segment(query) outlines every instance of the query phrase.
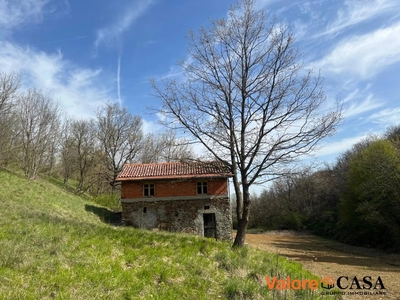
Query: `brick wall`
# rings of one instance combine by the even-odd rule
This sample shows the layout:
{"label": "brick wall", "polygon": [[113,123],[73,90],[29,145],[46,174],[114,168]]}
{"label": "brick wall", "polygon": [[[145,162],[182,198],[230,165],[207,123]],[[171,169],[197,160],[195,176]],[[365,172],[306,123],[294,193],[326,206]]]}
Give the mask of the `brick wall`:
{"label": "brick wall", "polygon": [[153,183],[155,186],[155,197],[163,197],[186,196],[197,196],[197,181],[206,181],[208,184],[208,195],[224,195],[228,194],[227,178],[222,179],[186,180],[170,180],[148,181],[122,181],[121,199],[136,198],[143,198],[143,183]]}

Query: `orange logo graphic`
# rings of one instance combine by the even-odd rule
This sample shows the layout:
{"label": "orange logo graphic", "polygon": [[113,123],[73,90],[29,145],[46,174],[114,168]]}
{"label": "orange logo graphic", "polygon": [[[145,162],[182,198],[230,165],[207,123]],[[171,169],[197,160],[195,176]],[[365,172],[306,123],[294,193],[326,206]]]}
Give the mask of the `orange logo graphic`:
{"label": "orange logo graphic", "polygon": [[287,276],[286,279],[277,279],[277,276],[274,276],[272,279],[268,276],[266,276],[266,282],[270,290],[274,289],[279,290],[287,290],[291,289],[296,290],[300,290],[300,289],[304,290],[308,288],[312,290],[317,290],[318,288],[318,281],[314,279],[312,280],[305,279],[301,280],[297,279],[291,279],[290,276]]}
{"label": "orange logo graphic", "polygon": [[324,277],[321,281],[321,287],[325,289],[332,289],[335,285],[335,281],[331,276],[328,276]]}

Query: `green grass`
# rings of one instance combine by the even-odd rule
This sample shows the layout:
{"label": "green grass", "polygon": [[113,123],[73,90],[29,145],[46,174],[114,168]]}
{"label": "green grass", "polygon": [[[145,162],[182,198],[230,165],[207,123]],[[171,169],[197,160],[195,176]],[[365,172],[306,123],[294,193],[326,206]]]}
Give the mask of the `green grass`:
{"label": "green grass", "polygon": [[246,247],[232,251],[231,244],[188,235],[140,230],[128,227],[115,227],[101,221],[106,209],[80,197],[67,192],[47,180],[29,181],[0,169],[0,299],[267,299],[318,298],[318,292],[269,291],[265,283],[265,275],[284,277],[289,275],[293,278],[315,278],[298,264],[282,258]]}

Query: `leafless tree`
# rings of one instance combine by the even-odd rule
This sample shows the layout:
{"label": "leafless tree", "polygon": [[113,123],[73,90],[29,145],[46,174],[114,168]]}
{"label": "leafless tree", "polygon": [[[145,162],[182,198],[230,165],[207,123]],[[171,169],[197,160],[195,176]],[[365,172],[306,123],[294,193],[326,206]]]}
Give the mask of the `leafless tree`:
{"label": "leafless tree", "polygon": [[178,138],[174,131],[169,130],[165,132],[160,135],[160,144],[162,145],[161,150],[161,161],[169,162],[174,161],[193,159],[196,158],[192,148],[187,139],[183,138]]}
{"label": "leafless tree", "polygon": [[108,165],[104,163],[107,162],[107,155],[97,144],[96,149],[94,156],[95,158],[95,162],[89,173],[89,179],[90,183],[88,186],[88,192],[95,196],[103,195],[109,193],[111,188],[112,193],[116,188],[111,187],[109,178],[110,178],[107,174],[111,173],[109,172]]}
{"label": "leafless tree", "polygon": [[39,90],[31,89],[20,95],[17,104],[16,113],[19,129],[22,147],[22,165],[26,177],[33,179],[44,169],[45,163],[49,161],[54,153],[54,137],[58,135],[60,115],[60,106],[48,95]]}
{"label": "leafless tree", "polygon": [[88,173],[93,166],[96,161],[95,153],[96,149],[95,126],[93,120],[73,120],[71,126],[71,132],[72,146],[74,151],[75,162],[77,167],[78,173],[78,185],[76,189],[77,192],[83,192],[87,189],[85,186],[85,182],[87,178]]}
{"label": "leafless tree", "polygon": [[71,118],[67,117],[63,120],[62,127],[60,137],[60,163],[62,171],[61,172],[64,180],[64,184],[68,184],[69,179],[73,176],[75,169],[76,155],[76,151],[74,151],[74,140],[71,135],[71,125],[73,121]]}
{"label": "leafless tree", "polygon": [[100,108],[97,114],[97,126],[98,138],[102,148],[106,156],[106,161],[107,169],[111,173],[107,175],[113,191],[115,191],[116,185],[116,179],[124,164],[132,162],[138,154],[141,148],[141,144],[143,136],[142,129],[142,121],[140,117],[131,115],[126,108],[116,104],[109,103]]}
{"label": "leafless tree", "polygon": [[140,156],[139,161],[142,163],[147,163],[158,162],[159,159],[160,147],[161,146],[159,142],[158,135],[151,133],[149,133],[144,136],[142,144],[142,148],[140,152]]}
{"label": "leafless tree", "polygon": [[177,137],[174,131],[169,130],[163,133],[155,134],[152,133],[147,135],[144,139],[140,157],[140,161],[143,163],[160,162],[167,162],[194,159],[195,155],[190,144],[186,139]]}
{"label": "leafless tree", "polygon": [[312,152],[320,140],[332,134],[341,117],[340,108],[337,104],[333,110],[322,108],[325,98],[322,88],[322,78],[318,75],[314,76],[311,70],[305,70],[299,59],[300,55],[294,44],[294,38],[289,26],[267,18],[264,11],[255,11],[255,0],[244,0],[231,8],[227,19],[214,20],[209,28],[201,28],[197,34],[190,31],[189,38],[189,59],[181,63],[184,79],[180,81],[165,79],[160,82],[152,81],[156,95],[164,102],[160,112],[166,116],[170,126],[188,132],[198,141],[218,160],[227,164],[233,174],[233,181],[237,204],[238,231],[233,246],[244,246],[246,230],[249,220],[250,198],[249,188],[253,184],[273,178],[284,173],[290,163],[299,158]]}
{"label": "leafless tree", "polygon": [[0,72],[0,120],[6,115],[10,113],[11,109],[12,103],[17,93],[20,86],[20,76],[16,73],[8,73]]}
{"label": "leafless tree", "polygon": [[12,111],[13,102],[14,103],[18,93],[20,86],[20,76],[16,73],[8,73],[0,72],[0,142],[0,164],[5,165],[9,162],[9,159],[15,146],[16,137],[14,127],[15,124],[14,119],[14,115]]}

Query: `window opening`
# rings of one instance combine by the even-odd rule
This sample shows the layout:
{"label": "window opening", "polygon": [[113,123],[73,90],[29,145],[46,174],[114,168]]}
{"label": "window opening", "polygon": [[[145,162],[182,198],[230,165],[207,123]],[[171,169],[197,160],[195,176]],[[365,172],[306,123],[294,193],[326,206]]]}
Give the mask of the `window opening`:
{"label": "window opening", "polygon": [[207,182],[197,182],[197,193],[200,194],[206,194],[208,193],[208,189]]}
{"label": "window opening", "polygon": [[155,194],[155,189],[154,184],[144,184],[144,188],[143,192],[145,197],[154,196]]}

